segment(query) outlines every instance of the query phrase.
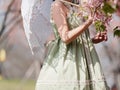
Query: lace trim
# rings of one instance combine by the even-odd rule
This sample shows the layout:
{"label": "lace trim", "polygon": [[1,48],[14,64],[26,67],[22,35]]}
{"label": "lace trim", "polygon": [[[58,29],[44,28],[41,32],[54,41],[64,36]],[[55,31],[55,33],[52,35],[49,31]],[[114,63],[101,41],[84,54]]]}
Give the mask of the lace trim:
{"label": "lace trim", "polygon": [[60,81],[56,82],[58,81],[45,81],[47,82],[43,81],[38,81],[37,84],[40,85],[87,85],[94,84],[98,83],[105,82],[105,79],[99,79],[97,80],[93,80],[79,81],[65,81],[67,80]]}

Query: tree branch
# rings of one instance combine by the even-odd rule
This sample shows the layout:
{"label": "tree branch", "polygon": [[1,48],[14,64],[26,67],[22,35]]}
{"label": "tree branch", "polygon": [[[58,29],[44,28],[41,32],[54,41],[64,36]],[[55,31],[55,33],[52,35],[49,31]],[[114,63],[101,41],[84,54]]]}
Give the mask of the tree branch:
{"label": "tree branch", "polygon": [[22,23],[22,18],[23,17],[19,16],[15,19],[17,20],[14,20],[14,21],[11,27],[10,27],[8,32],[7,33],[6,32],[4,36],[0,37],[0,43],[1,43],[7,38],[9,33],[13,31],[11,30],[14,30],[15,26],[17,26],[21,21]]}
{"label": "tree branch", "polygon": [[15,0],[12,0],[8,7],[6,12],[5,15],[3,22],[2,27],[0,31],[0,37],[1,37],[5,29],[6,25],[5,24],[8,17],[8,15],[13,4]]}

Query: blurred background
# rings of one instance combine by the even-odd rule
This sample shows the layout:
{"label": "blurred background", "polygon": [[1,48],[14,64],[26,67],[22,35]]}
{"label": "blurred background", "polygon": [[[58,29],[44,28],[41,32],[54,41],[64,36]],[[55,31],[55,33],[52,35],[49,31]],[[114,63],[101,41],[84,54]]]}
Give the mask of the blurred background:
{"label": "blurred background", "polygon": [[40,65],[37,63],[38,65],[34,65],[35,63],[36,58],[32,55],[25,36],[23,26],[23,22],[22,20],[20,6],[21,8],[21,0],[0,0],[0,90],[34,90],[36,78],[37,78],[39,71],[36,72],[37,68],[35,67],[40,68],[36,66]]}
{"label": "blurred background", "polygon": [[[41,59],[39,55],[32,55],[28,42],[26,38],[23,26],[23,20],[21,14],[21,0],[0,0],[0,90],[34,90],[35,86],[35,83],[39,74],[41,66],[43,60]],[[107,82],[110,88],[114,88],[112,90],[119,90],[120,78],[120,39],[119,37],[115,37],[114,38],[113,33],[110,29],[110,31],[108,31],[108,40],[107,42],[103,42],[99,44],[95,44],[96,49],[98,53]],[[117,25],[120,26],[120,7],[114,14],[113,13],[113,18],[110,23],[110,27],[107,28],[113,28]],[[91,26],[90,30],[91,30],[95,29]],[[46,27],[46,25],[41,26],[44,27]],[[120,4],[119,3],[119,8],[120,6]],[[115,88],[117,87],[118,89]],[[49,0],[51,1],[53,0]]]}

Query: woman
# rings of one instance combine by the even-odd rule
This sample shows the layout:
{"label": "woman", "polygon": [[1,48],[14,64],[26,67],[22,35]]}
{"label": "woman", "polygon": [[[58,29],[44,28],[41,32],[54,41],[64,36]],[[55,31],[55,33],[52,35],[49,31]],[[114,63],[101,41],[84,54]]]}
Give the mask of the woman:
{"label": "woman", "polygon": [[[91,15],[83,24],[82,22],[83,18],[76,15],[74,14],[77,13],[77,9],[73,6],[72,6],[68,3],[66,3],[62,0],[57,0],[52,4],[51,13],[51,21],[52,23],[55,36],[55,40],[49,43],[48,46],[48,52],[43,66],[40,73],[36,86],[36,90],[108,90],[101,68],[99,60],[92,42],[97,43],[106,40],[106,33],[98,34],[91,40],[89,36],[89,33],[87,28],[92,24],[92,19]],[[64,0],[68,2],[79,3],[78,0]]]}

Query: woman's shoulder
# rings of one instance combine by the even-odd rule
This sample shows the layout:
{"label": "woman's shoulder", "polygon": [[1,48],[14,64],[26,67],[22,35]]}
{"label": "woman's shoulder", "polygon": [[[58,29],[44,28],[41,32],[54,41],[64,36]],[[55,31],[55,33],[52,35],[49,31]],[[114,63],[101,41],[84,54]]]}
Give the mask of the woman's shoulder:
{"label": "woman's shoulder", "polygon": [[51,6],[51,7],[56,8],[62,8],[63,7],[63,3],[60,1],[57,0],[53,2]]}
{"label": "woman's shoulder", "polygon": [[[51,12],[53,16],[58,16],[58,14],[61,15],[64,14],[66,17],[66,11],[67,11],[65,6],[64,5],[60,0],[57,0],[53,2],[51,6]],[[62,14],[60,14],[60,13],[61,13]]]}

